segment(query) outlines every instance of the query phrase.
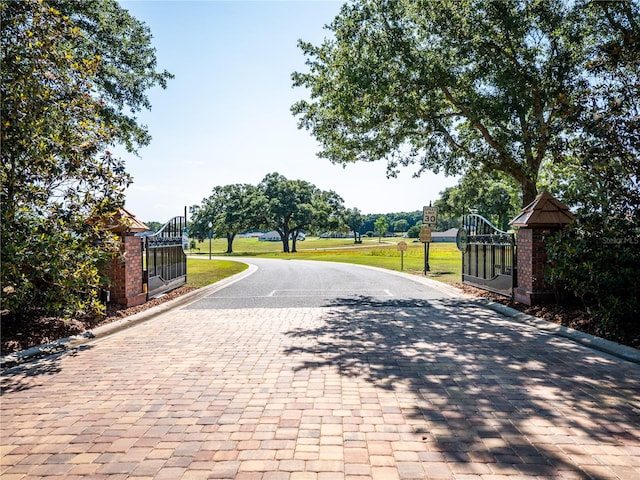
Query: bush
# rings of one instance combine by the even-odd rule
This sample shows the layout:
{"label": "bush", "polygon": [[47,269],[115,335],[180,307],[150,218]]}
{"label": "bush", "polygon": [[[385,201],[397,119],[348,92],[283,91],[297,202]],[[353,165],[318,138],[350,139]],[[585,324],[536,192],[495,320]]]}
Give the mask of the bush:
{"label": "bush", "polygon": [[9,231],[3,232],[2,264],[2,292],[0,305],[3,321],[33,319],[44,317],[60,317],[65,318],[100,315],[105,312],[99,298],[99,287],[104,283],[100,274],[100,266],[108,258],[107,249],[96,249],[93,241],[84,234],[73,233],[43,218],[31,217],[24,217]]}
{"label": "bush", "polygon": [[547,249],[549,265],[546,279],[555,290],[560,301],[564,304],[572,299],[578,299],[593,317],[595,331],[600,336],[614,340],[628,342],[640,334],[640,323],[637,318],[637,314],[640,309],[640,233],[631,221],[625,220],[606,219],[608,221],[578,221],[548,240]]}
{"label": "bush", "polygon": [[410,227],[407,233],[408,238],[419,238],[420,228],[421,230],[421,225],[415,225],[411,227]]}

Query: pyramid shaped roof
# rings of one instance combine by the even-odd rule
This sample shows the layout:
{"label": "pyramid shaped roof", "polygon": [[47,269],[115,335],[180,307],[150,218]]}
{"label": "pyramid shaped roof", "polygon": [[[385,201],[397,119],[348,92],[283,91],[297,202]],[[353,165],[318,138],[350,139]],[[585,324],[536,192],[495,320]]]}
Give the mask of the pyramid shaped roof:
{"label": "pyramid shaped roof", "polygon": [[149,228],[143,222],[137,219],[135,215],[124,208],[121,208],[115,216],[111,219],[111,223],[108,229],[114,232],[119,233],[130,232],[132,233],[149,231]]}
{"label": "pyramid shaped roof", "polygon": [[515,227],[541,227],[562,226],[571,223],[575,220],[575,216],[570,212],[568,207],[553,197],[549,192],[545,190],[535,198],[536,199],[524,208],[519,215],[508,224]]}

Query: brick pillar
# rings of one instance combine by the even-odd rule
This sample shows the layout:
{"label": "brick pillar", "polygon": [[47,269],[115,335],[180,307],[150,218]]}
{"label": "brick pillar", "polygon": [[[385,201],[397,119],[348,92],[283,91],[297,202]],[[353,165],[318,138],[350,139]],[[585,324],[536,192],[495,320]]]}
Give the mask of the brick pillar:
{"label": "brick pillar", "polygon": [[117,303],[128,307],[139,305],[146,302],[146,293],[143,289],[142,271],[143,267],[142,256],[142,241],[140,238],[128,233],[121,234],[121,255],[112,261],[109,276],[111,281],[110,290],[111,299]]}
{"label": "brick pillar", "polygon": [[520,227],[517,234],[517,286],[514,290],[514,300],[527,305],[546,303],[553,300],[554,295],[545,282],[544,275],[547,258],[545,246],[545,237],[553,233],[551,228],[532,228]]}
{"label": "brick pillar", "polygon": [[514,227],[518,227],[517,240],[517,279],[518,285],[513,292],[515,300],[526,305],[542,304],[554,299],[554,295],[545,282],[544,274],[547,258],[545,244],[545,238],[574,221],[575,217],[566,206],[544,191],[530,204],[526,206],[516,218],[509,223]]}

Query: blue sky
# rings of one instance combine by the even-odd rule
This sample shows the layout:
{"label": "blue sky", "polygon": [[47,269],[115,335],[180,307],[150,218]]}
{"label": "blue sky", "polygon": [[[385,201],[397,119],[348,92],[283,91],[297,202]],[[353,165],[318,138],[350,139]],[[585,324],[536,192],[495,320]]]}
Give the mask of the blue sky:
{"label": "blue sky", "polygon": [[297,45],[298,38],[318,44],[331,33],[323,28],[339,11],[342,1],[237,1],[120,0],[121,5],[151,28],[159,69],[167,69],[176,76],[165,90],[155,88],[149,92],[152,109],[138,114],[139,121],[148,126],[153,139],[150,145],[139,150],[139,157],[116,150],[127,162],[127,170],[134,176],[134,183],[127,191],[126,207],[142,221],[164,221],[183,212],[184,206],[199,204],[215,186],[236,183],[257,184],[267,173],[278,172],[291,179],[306,180],[325,190],[333,190],[343,197],[346,207],[356,207],[366,214],[418,210],[438,198],[441,190],[456,183],[454,178],[427,173],[415,180],[409,167],[394,179],[386,179],[386,162],[358,163],[343,168],[317,156],[318,144],[307,131],[297,129],[297,120],[288,110],[294,102],[306,96],[306,90],[292,88],[291,72],[305,70],[305,57]]}

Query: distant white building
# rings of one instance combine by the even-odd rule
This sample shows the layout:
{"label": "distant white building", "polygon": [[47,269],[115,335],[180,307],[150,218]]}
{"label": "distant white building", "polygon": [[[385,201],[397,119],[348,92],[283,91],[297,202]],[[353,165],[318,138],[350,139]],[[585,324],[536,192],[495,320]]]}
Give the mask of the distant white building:
{"label": "distant white building", "polygon": [[281,237],[277,231],[272,231],[261,234],[258,238],[259,241],[281,241]]}
{"label": "distant white building", "polygon": [[349,238],[354,236],[354,235],[353,231],[350,231],[346,233],[342,232],[325,232],[323,233],[318,237],[323,238]]}
{"label": "distant white building", "polygon": [[452,228],[443,232],[432,232],[431,234],[432,242],[456,242],[456,237],[458,230],[457,228]]}
{"label": "distant white building", "polygon": [[237,235],[237,238],[258,238],[264,233],[257,231],[250,231],[252,232],[247,232],[240,234]]}
{"label": "distant white building", "polygon": [[[272,231],[261,234],[258,238],[259,241],[266,241],[277,242],[281,241],[280,234],[276,231]],[[299,232],[297,236],[297,241],[305,241],[306,236],[303,232]]]}

